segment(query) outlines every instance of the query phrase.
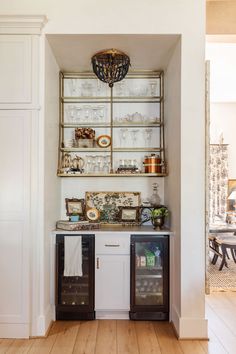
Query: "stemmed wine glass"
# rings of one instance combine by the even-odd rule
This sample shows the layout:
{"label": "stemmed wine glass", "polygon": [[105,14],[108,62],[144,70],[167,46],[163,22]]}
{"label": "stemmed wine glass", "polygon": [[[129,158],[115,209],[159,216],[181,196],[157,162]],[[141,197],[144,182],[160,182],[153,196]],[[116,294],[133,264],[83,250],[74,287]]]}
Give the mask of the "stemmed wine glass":
{"label": "stemmed wine glass", "polygon": [[153,129],[149,128],[146,128],[144,131],[145,145],[148,147],[150,143],[152,137]]}
{"label": "stemmed wine glass", "polygon": [[126,141],[128,130],[127,128],[121,128],[120,131],[120,147],[123,147],[121,146],[126,145],[126,143],[125,145]]}
{"label": "stemmed wine glass", "polygon": [[136,146],[137,138],[138,132],[139,134],[139,129],[133,129],[129,132],[131,132],[132,143],[134,147]]}

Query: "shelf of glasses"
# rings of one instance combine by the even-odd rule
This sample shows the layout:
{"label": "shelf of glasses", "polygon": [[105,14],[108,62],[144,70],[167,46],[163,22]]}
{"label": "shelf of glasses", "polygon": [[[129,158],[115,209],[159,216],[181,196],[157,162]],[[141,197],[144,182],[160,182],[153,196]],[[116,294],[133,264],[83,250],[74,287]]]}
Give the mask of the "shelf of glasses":
{"label": "shelf of glasses", "polygon": [[64,128],[70,128],[83,127],[102,128],[111,128],[111,127],[115,128],[130,127],[145,128],[150,127],[157,128],[163,125],[162,123],[143,124],[139,123],[119,124],[112,124],[114,125],[102,123],[100,124],[86,123],[86,122],[84,123],[61,123],[61,126]]}
{"label": "shelf of glasses", "polygon": [[111,152],[111,148],[110,147],[108,148],[61,148],[59,149],[63,152]]}
{"label": "shelf of glasses", "polygon": [[[60,177],[166,177],[167,175],[168,174],[156,173],[141,173],[125,174],[111,173],[107,174],[99,173],[72,173],[58,173],[57,176]],[[145,269],[144,266],[143,268],[139,268],[141,269]],[[154,269],[152,268],[145,268],[148,269]]]}
{"label": "shelf of glasses", "polygon": [[[112,101],[114,103],[159,103],[163,100],[163,96],[113,96]],[[61,98],[61,102],[64,103],[95,103],[93,102],[100,103],[110,103],[111,101],[111,97],[109,96],[79,96],[69,97],[65,96]]]}
{"label": "shelf of glasses", "polygon": [[113,148],[113,152],[160,152],[164,149],[160,148],[151,147],[146,148],[140,147],[126,147],[124,148]]}

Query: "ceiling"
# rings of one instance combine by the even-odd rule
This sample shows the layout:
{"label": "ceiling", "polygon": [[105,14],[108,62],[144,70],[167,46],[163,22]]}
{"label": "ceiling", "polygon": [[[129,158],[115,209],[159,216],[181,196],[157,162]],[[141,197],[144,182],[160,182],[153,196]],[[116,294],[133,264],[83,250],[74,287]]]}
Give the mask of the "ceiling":
{"label": "ceiling", "polygon": [[180,35],[95,35],[71,35],[49,34],[47,37],[61,71],[68,72],[74,72],[92,70],[91,64],[91,59],[92,55],[101,50],[113,48],[123,51],[130,57],[132,70],[158,70],[165,69],[168,63],[177,42],[180,38]]}

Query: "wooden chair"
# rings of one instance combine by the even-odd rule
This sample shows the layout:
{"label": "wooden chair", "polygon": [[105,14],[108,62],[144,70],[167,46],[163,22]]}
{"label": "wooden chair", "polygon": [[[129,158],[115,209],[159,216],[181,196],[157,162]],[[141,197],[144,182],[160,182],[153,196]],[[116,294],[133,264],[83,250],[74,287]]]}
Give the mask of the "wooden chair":
{"label": "wooden chair", "polygon": [[220,233],[222,234],[210,234],[209,239],[209,246],[212,251],[213,251],[214,255],[212,259],[212,264],[216,264],[218,257],[221,257],[222,259],[219,269],[221,271],[223,267],[224,266],[228,267],[227,261],[227,257],[229,260],[229,256],[226,250],[230,250],[231,252],[232,257],[235,263],[236,263],[236,235],[227,233],[225,234]]}

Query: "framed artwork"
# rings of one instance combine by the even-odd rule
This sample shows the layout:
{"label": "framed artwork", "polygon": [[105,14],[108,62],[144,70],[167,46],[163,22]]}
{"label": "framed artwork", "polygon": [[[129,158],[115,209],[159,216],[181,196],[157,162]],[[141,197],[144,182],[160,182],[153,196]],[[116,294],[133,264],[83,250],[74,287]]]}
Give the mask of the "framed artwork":
{"label": "framed artwork", "polygon": [[68,216],[72,216],[70,215],[76,214],[83,217],[84,215],[85,204],[84,203],[84,199],[79,199],[73,198],[71,199],[67,198],[65,199],[66,207],[66,215]]}
{"label": "framed artwork", "polygon": [[100,221],[104,223],[118,223],[119,219],[120,207],[139,207],[141,203],[140,192],[109,192],[103,191],[101,192],[86,192],[85,197],[86,208],[96,208],[100,213]]}
{"label": "framed artwork", "polygon": [[236,179],[229,179],[228,182],[228,186],[227,203],[227,211],[230,212],[235,212],[236,214],[236,199],[228,199],[233,191],[235,191],[236,193]]}
{"label": "framed artwork", "polygon": [[134,222],[139,223],[140,217],[140,212],[139,207],[120,207],[119,217],[119,221],[123,223],[123,222],[125,223]]}

